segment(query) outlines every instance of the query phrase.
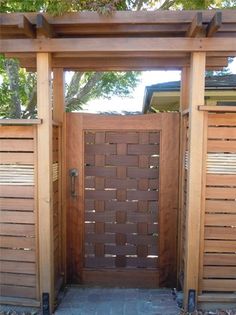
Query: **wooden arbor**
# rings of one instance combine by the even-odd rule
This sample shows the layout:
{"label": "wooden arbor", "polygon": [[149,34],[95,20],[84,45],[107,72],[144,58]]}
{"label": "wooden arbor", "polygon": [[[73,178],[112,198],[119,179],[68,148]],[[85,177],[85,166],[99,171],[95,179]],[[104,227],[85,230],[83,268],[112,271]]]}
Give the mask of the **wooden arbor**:
{"label": "wooden arbor", "polygon": [[[71,13],[58,18],[43,14],[1,14],[1,38],[0,52],[9,57],[17,57],[24,68],[38,73],[38,116],[42,121],[37,130],[37,161],[38,235],[39,283],[40,301],[44,292],[49,294],[51,308],[53,308],[54,293],[53,234],[53,204],[52,200],[53,190],[51,169],[53,162],[53,124],[63,124],[64,101],[63,103],[63,70],[89,70],[99,71],[114,70],[182,69],[181,110],[181,119],[182,127],[181,136],[182,142],[180,150],[183,162],[180,166],[179,249],[179,271],[184,274],[184,293],[186,310],[191,299],[196,302],[222,302],[235,303],[236,282],[235,277],[235,224],[228,230],[217,230],[217,236],[211,231],[210,239],[220,240],[220,248],[205,239],[206,233],[210,234],[206,221],[222,220],[217,217],[209,217],[209,202],[213,213],[220,209],[224,209],[224,213],[231,213],[227,221],[235,220],[235,172],[218,180],[229,188],[226,195],[221,191],[224,206],[212,205],[215,197],[214,178],[206,176],[206,162],[208,152],[226,152],[235,153],[235,146],[230,149],[226,145],[235,145],[229,141],[216,149],[208,148],[208,126],[231,126],[230,135],[222,135],[222,129],[212,138],[235,139],[235,109],[223,107],[211,108],[204,106],[204,78],[206,69],[220,69],[228,64],[228,57],[236,56],[236,11],[214,11],[202,11],[118,12],[108,17],[101,16],[96,13]],[[214,258],[209,252],[218,253],[215,258],[225,262],[218,265],[219,273],[214,273]],[[212,197],[207,196],[209,192],[207,185],[213,185]],[[211,111],[221,112],[220,116],[214,117]],[[53,111],[52,113],[51,94],[53,89]],[[52,71],[54,81],[52,90],[51,77]],[[226,256],[219,257],[220,253],[226,253]],[[59,191],[63,190],[61,180]],[[216,294],[215,290],[225,294]],[[228,276],[224,277],[225,269]]]}

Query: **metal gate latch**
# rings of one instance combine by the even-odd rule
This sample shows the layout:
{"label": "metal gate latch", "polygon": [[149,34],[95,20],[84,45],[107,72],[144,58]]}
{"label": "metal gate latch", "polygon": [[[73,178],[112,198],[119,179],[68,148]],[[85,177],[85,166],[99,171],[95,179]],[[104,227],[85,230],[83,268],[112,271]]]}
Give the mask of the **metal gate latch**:
{"label": "metal gate latch", "polygon": [[78,178],[78,174],[79,174],[77,169],[75,168],[73,168],[69,170],[69,174],[71,179],[71,195],[72,197],[76,197],[77,196],[75,182],[77,176]]}

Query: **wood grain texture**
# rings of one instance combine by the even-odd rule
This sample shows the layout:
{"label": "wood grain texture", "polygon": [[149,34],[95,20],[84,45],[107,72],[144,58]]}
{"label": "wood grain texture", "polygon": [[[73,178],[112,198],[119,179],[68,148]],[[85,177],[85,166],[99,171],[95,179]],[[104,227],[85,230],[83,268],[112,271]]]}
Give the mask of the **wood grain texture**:
{"label": "wood grain texture", "polygon": [[[73,167],[79,168],[79,178],[76,178],[76,186],[77,197],[69,197],[69,212],[68,221],[71,228],[68,232],[69,247],[68,252],[69,273],[71,281],[76,283],[87,282],[83,277],[84,266],[88,268],[96,268],[99,274],[101,268],[114,268],[113,274],[116,280],[116,269],[133,270],[142,268],[146,270],[158,268],[158,234],[157,223],[159,219],[158,211],[159,181],[159,154],[161,137],[159,132],[164,126],[173,125],[173,129],[165,135],[165,144],[171,142],[169,150],[165,155],[166,162],[163,167],[170,167],[170,175],[166,181],[166,188],[171,183],[173,188],[166,195],[170,194],[168,204],[163,210],[163,215],[173,201],[172,221],[162,233],[171,234],[162,237],[168,238],[169,256],[165,258],[166,266],[161,271],[165,273],[162,285],[169,285],[173,279],[174,271],[171,265],[167,271],[168,264],[174,264],[172,258],[175,253],[176,230],[173,230],[173,221],[176,225],[175,219],[177,196],[173,172],[177,179],[178,167],[178,142],[174,136],[178,135],[178,114],[149,116],[123,117],[67,114],[67,139],[69,147],[68,154],[68,170]],[[167,248],[162,253],[167,256]],[[114,280],[113,285],[117,285]],[[121,124],[124,128],[120,129]]]}
{"label": "wood grain texture", "polygon": [[36,256],[35,251],[32,250],[16,249],[0,248],[0,254],[2,258],[3,256],[5,260],[10,261],[19,261],[24,262],[22,261],[31,262],[35,262],[36,258]]}
{"label": "wood grain texture", "polygon": [[12,139],[14,140],[6,139],[0,139],[0,150],[3,151],[9,151],[13,152],[22,151],[33,151],[33,140],[29,139],[25,140],[26,139]]}
{"label": "wood grain texture", "polygon": [[206,254],[204,254],[204,265],[207,266],[207,265],[214,266],[220,265],[221,266],[230,266],[228,265],[236,266],[236,256],[234,253],[230,254],[224,253],[225,254],[219,253],[211,253],[213,254],[208,253]]}
{"label": "wood grain texture", "polygon": [[[235,282],[235,273],[236,259],[235,250],[236,232],[235,228],[236,224],[235,218],[236,208],[236,177],[234,170],[234,161],[232,157],[236,154],[235,139],[235,133],[236,129],[235,114],[226,109],[215,113],[208,112],[208,135],[207,139],[208,143],[207,149],[208,153],[208,164],[211,163],[211,168],[206,175],[205,192],[206,191],[204,232],[203,263],[202,269],[203,271],[200,281],[200,285],[205,294],[209,294],[213,292],[228,292],[226,299],[230,292],[234,292],[236,287]],[[230,168],[230,174],[228,174]]]}
{"label": "wood grain texture", "polygon": [[[85,252],[85,256],[91,255],[85,258],[85,267],[91,267],[112,266],[116,268],[137,267],[141,264],[145,269],[152,266],[151,259],[147,257],[149,252],[147,245],[139,244],[138,239],[130,240],[132,247],[124,246],[123,250],[119,247],[113,247],[113,255],[117,258],[111,259],[105,256],[111,253],[106,245],[109,241],[109,234],[104,234],[106,225],[106,233],[109,226],[109,233],[121,233],[126,239],[129,239],[128,234],[135,229],[133,228],[143,222],[151,223],[156,221],[155,215],[146,214],[144,210],[142,214],[130,212],[129,201],[138,200],[145,201],[147,209],[149,201],[154,201],[158,199],[157,188],[152,184],[153,191],[149,191],[151,180],[157,182],[158,174],[158,169],[150,169],[151,158],[153,153],[158,154],[160,138],[159,134],[154,132],[141,132],[137,130],[136,132],[122,132],[86,131],[85,138],[86,143],[85,150],[86,159],[93,162],[93,166],[85,165],[85,183],[89,183],[90,188],[85,185],[85,201],[95,200],[95,212],[90,212],[85,214],[87,220],[95,220],[95,227],[91,230],[86,227],[87,224],[91,225],[90,221],[86,221],[85,230],[91,233],[86,235]],[[122,207],[114,211],[109,213],[105,211],[104,204],[104,200],[117,200],[113,203],[123,203]],[[95,189],[91,191],[91,175],[95,179],[92,185]],[[120,244],[125,243],[119,238],[115,240]],[[129,254],[135,256],[131,259],[127,258]],[[139,229],[136,227],[135,231],[139,233]],[[113,221],[117,224],[108,224]],[[152,232],[158,232],[154,228]],[[154,249],[152,254],[156,255]],[[137,180],[130,177],[137,177]],[[145,236],[148,233],[146,228]],[[106,126],[110,123],[108,120]],[[138,257],[142,257],[141,261]]]}
{"label": "wood grain texture", "polygon": [[1,285],[1,295],[3,296],[12,297],[25,298],[35,299],[36,297],[35,287],[30,287],[20,286],[14,285],[16,286],[8,285]]}
{"label": "wood grain texture", "polygon": [[214,126],[212,127],[219,126],[236,126],[236,114],[232,113],[209,113],[209,126]]}
{"label": "wood grain texture", "polygon": [[43,120],[43,124],[39,125],[37,131],[37,135],[38,139],[37,144],[37,181],[38,213],[38,227],[39,235],[38,239],[39,245],[39,258],[40,280],[40,296],[42,296],[42,292],[48,292],[50,299],[50,309],[53,310],[54,296],[54,287],[53,242],[53,205],[52,194],[53,190],[52,179],[52,174],[51,170],[53,161],[52,150],[52,116],[51,103],[52,99],[51,94],[51,87],[50,83],[51,79],[51,56],[47,53],[39,53],[37,56],[37,104],[38,114]]}
{"label": "wood grain texture", "polygon": [[14,41],[7,39],[2,39],[1,53],[24,52],[36,53],[45,52],[53,53],[58,52],[74,52],[81,53],[92,52],[96,56],[101,56],[105,53],[121,54],[124,52],[129,52],[131,57],[133,52],[140,52],[147,56],[149,52],[206,52],[230,52],[235,50],[235,43],[229,38],[212,38],[210,42],[207,38],[178,38],[170,37],[168,41],[164,38],[153,38],[147,37],[145,38],[116,38],[116,41],[112,38],[100,38],[99,42],[94,40],[93,38],[85,38],[75,39],[67,38],[49,39],[45,38],[41,39],[14,39]]}
{"label": "wood grain texture", "polygon": [[205,68],[206,54],[202,52],[191,53],[190,78],[189,109],[189,131],[188,154],[188,167],[187,190],[187,194],[186,229],[186,243],[184,282],[184,306],[187,311],[187,303],[188,293],[190,289],[198,290],[199,280],[200,260],[201,234],[201,229],[202,189],[202,177],[204,170],[204,113],[197,110],[199,105],[204,105],[205,75]]}
{"label": "wood grain texture", "polygon": [[16,224],[22,223],[31,224],[35,223],[35,217],[33,212],[27,212],[9,211],[1,211],[0,222],[3,223],[18,223]]}
{"label": "wood grain texture", "polygon": [[227,292],[234,292],[236,287],[236,280],[226,279],[204,279],[202,282],[203,290],[206,291]]}
{"label": "wood grain texture", "polygon": [[19,122],[9,121],[14,125],[0,125],[0,145],[1,157],[0,162],[1,166],[0,205],[1,212],[0,219],[0,258],[1,262],[0,289],[2,297],[7,297],[8,300],[17,299],[16,304],[24,304],[25,298],[31,299],[33,305],[38,299],[38,273],[37,262],[38,258],[37,251],[37,237],[36,233],[37,213],[35,188],[36,176],[35,170],[36,166],[35,158],[36,154],[36,128],[25,122],[25,126],[14,126]]}
{"label": "wood grain texture", "polygon": [[[36,267],[35,263],[29,262],[25,262],[7,261],[2,261],[1,264],[1,272],[11,273],[22,274],[30,274],[35,275],[36,273]],[[15,284],[17,285],[17,281]]]}
{"label": "wood grain texture", "polygon": [[[17,221],[17,224],[10,222],[10,224],[5,224],[6,222],[2,223],[0,223],[0,233],[1,235],[22,236],[26,236],[30,237],[35,236],[35,226],[32,224],[19,224]],[[9,220],[8,221],[9,223]]]}
{"label": "wood grain texture", "polygon": [[0,163],[3,164],[33,164],[34,158],[33,153],[27,152],[23,153],[19,152],[13,154],[8,152],[0,152]]}
{"label": "wood grain texture", "polygon": [[84,259],[83,245],[84,239],[84,228],[83,224],[84,220],[84,208],[83,210],[84,194],[83,184],[84,176],[84,158],[83,135],[83,122],[82,117],[74,118],[74,115],[68,115],[67,113],[66,118],[67,132],[66,130],[67,154],[67,175],[71,168],[76,168],[79,172],[79,176],[75,180],[75,186],[76,196],[72,197],[70,193],[71,189],[71,185],[70,178],[68,178],[67,195],[68,204],[67,219],[67,278],[70,283],[82,283],[82,267],[84,263],[83,259]]}
{"label": "wood grain texture", "polygon": [[159,231],[160,235],[159,242],[160,253],[159,262],[159,266],[161,271],[160,276],[160,284],[168,283],[169,287],[175,285],[177,268],[177,225],[178,195],[179,193],[177,188],[178,186],[179,164],[179,115],[174,113],[170,114],[167,113],[162,115],[162,121],[163,125],[161,135],[160,160],[160,188],[159,195],[160,199],[159,224]]}
{"label": "wood grain texture", "polygon": [[[179,12],[166,10],[159,12],[154,12],[140,11],[136,12],[118,11],[112,18],[109,16],[101,16],[95,12],[83,12],[69,13],[62,16],[52,16],[45,13],[42,14],[47,20],[49,24],[56,25],[66,25],[67,27],[72,24],[72,26],[78,25],[81,26],[86,25],[90,25],[92,19],[93,25],[97,26],[101,24],[110,27],[114,25],[126,24],[130,25],[137,24],[148,25],[152,25],[157,23],[166,24],[170,25],[178,23],[191,23],[195,16],[198,11],[194,10],[186,10]],[[22,15],[21,13],[14,13],[9,16],[8,14],[2,14],[2,25],[11,25],[18,24],[21,19]],[[222,13],[223,20],[229,23],[234,23],[235,19],[235,13],[230,10],[223,10]],[[207,11],[203,11],[203,23],[209,23],[212,19],[216,11],[214,10],[210,11],[206,10]],[[25,13],[25,15],[32,24],[36,24],[37,18],[38,13]]]}
{"label": "wood grain texture", "polygon": [[34,200],[32,199],[9,198],[0,198],[0,210],[5,210],[28,211],[33,211],[34,209]]}
{"label": "wood grain texture", "polygon": [[19,283],[23,286],[29,286],[34,287],[36,284],[36,277],[33,275],[26,275],[28,276],[21,274],[1,273],[0,273],[0,284],[13,285],[17,284],[15,283]]}

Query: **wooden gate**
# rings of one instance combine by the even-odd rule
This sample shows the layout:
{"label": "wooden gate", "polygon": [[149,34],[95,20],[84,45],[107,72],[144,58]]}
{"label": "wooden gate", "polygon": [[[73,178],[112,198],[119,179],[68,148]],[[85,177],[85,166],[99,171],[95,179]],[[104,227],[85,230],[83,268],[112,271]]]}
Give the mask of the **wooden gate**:
{"label": "wooden gate", "polygon": [[177,113],[169,113],[134,116],[107,116],[71,113],[66,115],[67,136],[68,207],[67,228],[68,281],[72,283],[98,284],[116,286],[151,287],[170,286],[175,284],[176,274],[176,253],[178,193],[179,117]]}

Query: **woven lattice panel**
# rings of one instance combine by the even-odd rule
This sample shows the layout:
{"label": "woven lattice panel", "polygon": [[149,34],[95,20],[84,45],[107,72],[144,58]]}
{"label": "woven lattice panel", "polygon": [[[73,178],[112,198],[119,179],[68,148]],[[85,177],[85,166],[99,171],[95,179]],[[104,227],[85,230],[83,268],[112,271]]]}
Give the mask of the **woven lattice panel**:
{"label": "woven lattice panel", "polygon": [[160,134],[156,132],[105,132],[85,132],[85,267],[90,268],[100,267],[105,268],[156,268],[158,255],[158,220],[159,152]]}

